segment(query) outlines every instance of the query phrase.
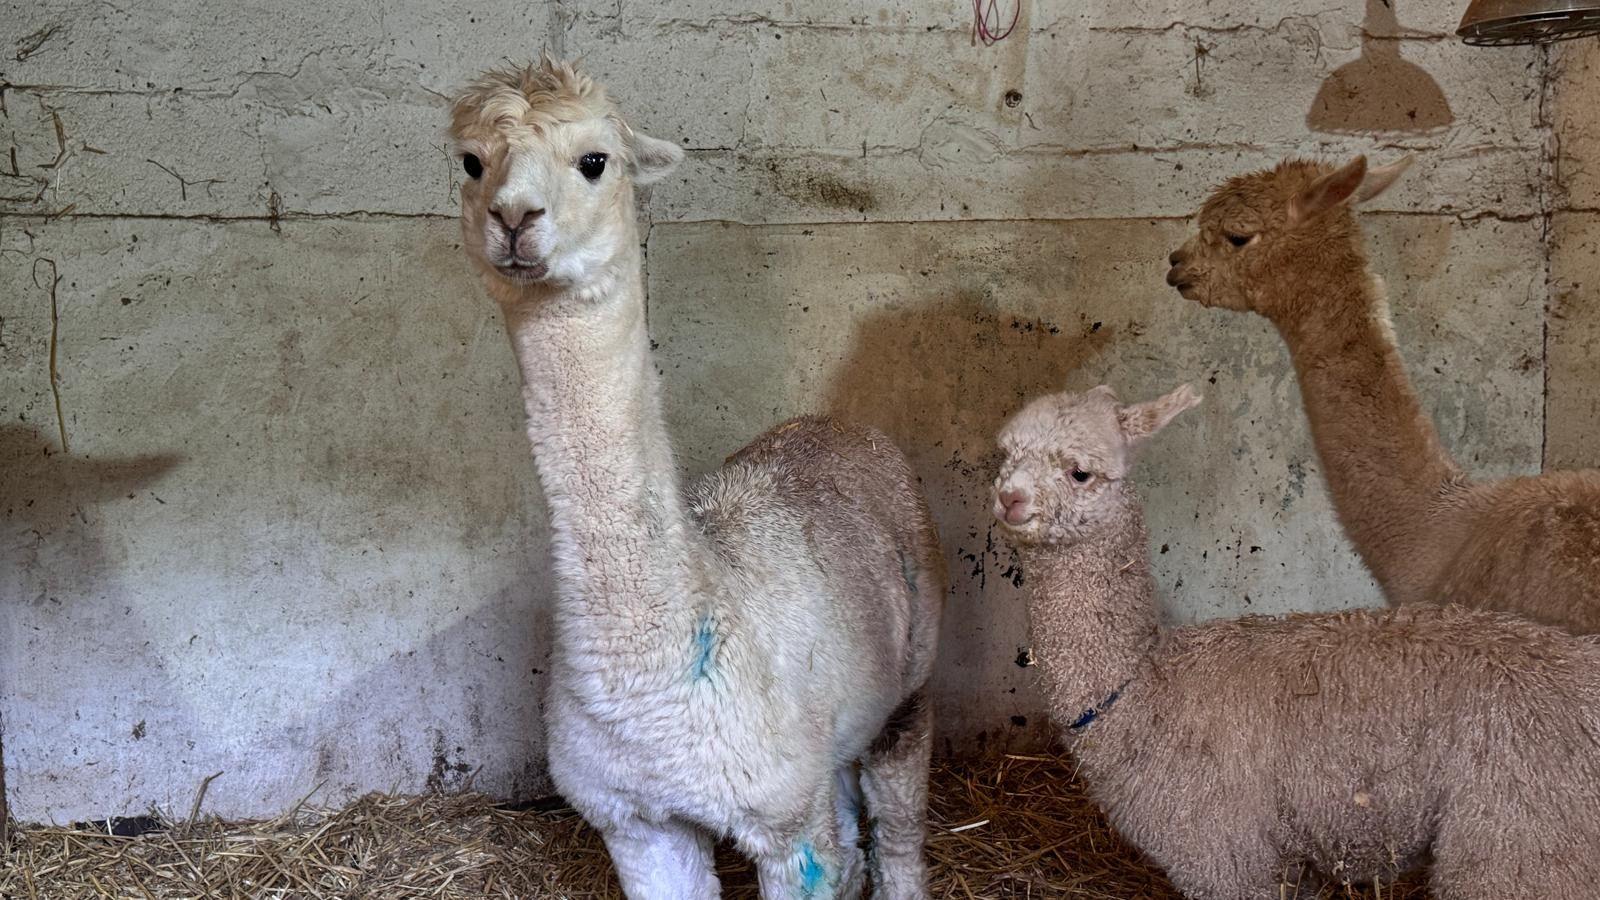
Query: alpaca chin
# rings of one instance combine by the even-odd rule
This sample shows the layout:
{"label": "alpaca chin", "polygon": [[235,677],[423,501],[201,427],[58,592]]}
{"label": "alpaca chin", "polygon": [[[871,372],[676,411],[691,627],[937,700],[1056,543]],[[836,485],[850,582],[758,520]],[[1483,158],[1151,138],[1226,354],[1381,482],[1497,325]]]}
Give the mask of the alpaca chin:
{"label": "alpaca chin", "polygon": [[544,280],[548,273],[548,267],[542,263],[517,263],[515,264],[501,264],[493,266],[494,270],[503,277],[515,283],[536,283]]}

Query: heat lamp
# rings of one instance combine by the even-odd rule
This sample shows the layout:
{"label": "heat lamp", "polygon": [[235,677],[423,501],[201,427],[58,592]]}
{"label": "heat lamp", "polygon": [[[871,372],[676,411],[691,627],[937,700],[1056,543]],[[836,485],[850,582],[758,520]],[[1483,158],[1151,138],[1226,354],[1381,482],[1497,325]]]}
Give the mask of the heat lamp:
{"label": "heat lamp", "polygon": [[1470,46],[1501,46],[1546,43],[1589,36],[1600,35],[1600,0],[1472,0],[1456,33]]}

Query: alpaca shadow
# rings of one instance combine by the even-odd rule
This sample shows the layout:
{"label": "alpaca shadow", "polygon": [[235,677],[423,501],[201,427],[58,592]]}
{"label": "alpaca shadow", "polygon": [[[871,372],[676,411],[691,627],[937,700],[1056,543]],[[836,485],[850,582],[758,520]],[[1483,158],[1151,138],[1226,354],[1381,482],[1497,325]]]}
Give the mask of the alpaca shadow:
{"label": "alpaca shadow", "polygon": [[1031,672],[1019,667],[1026,642],[1026,611],[1018,589],[1022,579],[1015,556],[994,531],[987,490],[1000,461],[993,440],[1003,423],[1030,398],[1062,389],[1073,376],[1120,341],[1122,326],[1096,321],[1082,312],[1064,309],[1059,320],[1012,315],[986,290],[953,290],[938,296],[889,307],[863,317],[826,400],[826,412],[842,420],[874,426],[889,435],[911,460],[939,527],[950,575],[938,664],[932,682],[948,754],[990,746],[1035,747],[1048,743],[1050,733]]}
{"label": "alpaca shadow", "polygon": [[21,582],[22,592],[12,595],[34,604],[59,603],[54,593],[81,596],[91,593],[93,585],[113,575],[119,559],[101,536],[95,511],[96,505],[135,498],[184,460],[173,454],[95,459],[58,451],[52,440],[37,428],[23,425],[0,425],[0,511],[9,525],[8,543],[13,553],[10,574]]}
{"label": "alpaca shadow", "polygon": [[[554,789],[546,772],[543,719],[551,649],[551,611],[528,588],[542,581],[531,558],[528,571],[519,576],[511,573],[489,601],[467,611],[416,645],[395,647],[384,662],[367,669],[323,702],[283,725],[283,758],[298,760],[298,772],[284,772],[295,795],[313,791],[312,803],[343,804],[378,786],[404,792],[477,790],[511,803],[525,803],[550,796]],[[388,784],[374,785],[375,774],[381,772]]]}
{"label": "alpaca shadow", "polygon": [[1417,134],[1432,132],[1448,126],[1454,119],[1448,101],[1435,80],[1422,67],[1401,58],[1401,42],[1395,39],[1401,30],[1390,0],[1367,0],[1359,58],[1336,69],[1322,85],[1307,116],[1307,125],[1315,132],[1342,134],[1396,133]]}

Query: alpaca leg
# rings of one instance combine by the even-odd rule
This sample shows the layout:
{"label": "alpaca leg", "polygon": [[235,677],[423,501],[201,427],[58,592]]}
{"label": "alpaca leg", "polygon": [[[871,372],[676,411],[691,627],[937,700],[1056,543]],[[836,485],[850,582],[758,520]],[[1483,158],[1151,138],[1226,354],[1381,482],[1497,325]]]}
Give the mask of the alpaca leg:
{"label": "alpaca leg", "polygon": [[1277,847],[1263,833],[1262,824],[1270,820],[1255,797],[1239,797],[1207,796],[1204,814],[1187,816],[1180,826],[1161,827],[1159,818],[1144,819],[1131,825],[1145,834],[1141,849],[1155,862],[1184,897],[1194,900],[1284,900],[1297,896],[1303,900],[1316,896],[1307,883],[1296,893],[1299,862],[1285,860]]}
{"label": "alpaca leg", "polygon": [[852,763],[837,770],[835,781],[835,805],[841,861],[840,896],[850,898],[861,897],[865,872],[865,861],[861,846],[860,822],[863,800],[859,777]]}
{"label": "alpaca leg", "polygon": [[[848,876],[845,857],[838,843],[839,829],[831,797],[827,803],[817,804],[808,820],[808,826],[781,850],[755,859],[762,900],[832,900],[849,896],[844,891]],[[855,886],[859,892],[859,876]]]}
{"label": "alpaca leg", "polygon": [[[1464,825],[1458,820],[1443,823],[1433,845],[1434,860],[1429,870],[1429,895],[1440,900],[1489,900],[1506,897],[1537,897],[1552,900],[1575,900],[1595,896],[1593,847],[1567,841],[1572,832],[1540,819],[1549,812],[1525,805],[1508,816],[1504,809],[1487,812]],[[1523,823],[1534,823],[1532,827],[1518,827]]]}
{"label": "alpaca leg", "polygon": [[909,697],[894,714],[862,762],[861,782],[872,826],[870,849],[874,897],[898,900],[927,897],[927,872],[924,850],[929,767],[932,743],[932,712],[920,692]]}
{"label": "alpaca leg", "polygon": [[1317,896],[1310,884],[1297,884],[1283,867],[1275,863],[1276,854],[1265,847],[1231,845],[1202,840],[1194,846],[1192,857],[1177,857],[1162,853],[1150,853],[1162,866],[1169,879],[1185,897],[1194,900],[1279,900],[1296,897],[1305,899]]}
{"label": "alpaca leg", "polygon": [[671,900],[676,897],[703,900],[720,897],[720,885],[714,870],[712,841],[709,834],[684,822],[647,823],[637,820],[602,833],[625,895],[631,900]]}

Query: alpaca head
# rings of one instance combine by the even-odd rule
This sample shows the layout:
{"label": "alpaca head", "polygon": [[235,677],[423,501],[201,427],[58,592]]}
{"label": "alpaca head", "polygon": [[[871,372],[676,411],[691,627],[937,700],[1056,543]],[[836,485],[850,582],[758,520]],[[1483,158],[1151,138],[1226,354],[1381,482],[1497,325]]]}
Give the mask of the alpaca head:
{"label": "alpaca head", "polygon": [[1130,468],[1132,449],[1203,398],[1188,385],[1182,385],[1160,399],[1123,406],[1109,387],[1103,385],[1085,393],[1060,393],[1035,399],[1005,425],[997,441],[1005,457],[992,489],[993,512],[1013,544],[1040,546],[1070,545],[1087,539],[1118,518],[1130,499],[1123,481]]}
{"label": "alpaca head", "polygon": [[1168,258],[1171,266],[1166,280],[1184,297],[1208,306],[1256,312],[1276,321],[1301,314],[1307,298],[1307,284],[1364,272],[1365,258],[1351,205],[1372,199],[1391,186],[1410,164],[1409,156],[1387,166],[1369,170],[1365,157],[1359,156],[1340,168],[1303,160],[1287,160],[1275,168],[1233,178],[1209,196],[1198,215],[1198,232]]}
{"label": "alpaca head", "polygon": [[463,236],[467,253],[491,279],[512,286],[581,286],[603,270],[617,253],[636,240],[632,188],[665,176],[682,158],[681,148],[630,129],[599,84],[571,67],[544,57],[539,64],[488,71],[461,92],[452,105],[451,137],[467,179],[461,187]]}

